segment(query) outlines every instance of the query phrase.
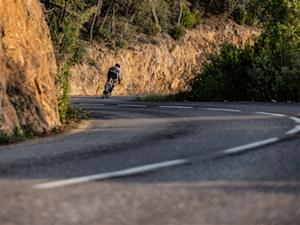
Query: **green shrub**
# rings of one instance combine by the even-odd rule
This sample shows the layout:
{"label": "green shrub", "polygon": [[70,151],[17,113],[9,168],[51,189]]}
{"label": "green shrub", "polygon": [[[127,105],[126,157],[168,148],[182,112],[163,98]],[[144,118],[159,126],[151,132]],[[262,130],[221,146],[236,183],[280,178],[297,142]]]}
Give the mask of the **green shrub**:
{"label": "green shrub", "polygon": [[249,70],[249,63],[252,53],[250,46],[243,50],[234,45],[230,44],[224,44],[221,49],[220,54],[212,55],[210,59],[211,63],[206,65],[203,72],[196,75],[194,79],[191,81],[192,93],[193,97],[197,99],[206,100],[212,100],[216,101],[225,99],[228,100],[244,100],[248,98],[247,88],[249,80],[247,73],[248,68]]}
{"label": "green shrub", "polygon": [[86,48],[85,44],[81,41],[79,41],[78,44],[74,50],[73,62],[71,63],[76,64],[77,64],[81,63],[84,58],[86,54]]}
{"label": "green shrub", "polygon": [[253,47],[249,46],[242,48],[230,44],[226,44],[222,46],[220,54],[211,56],[211,63],[205,65],[203,72],[196,74],[195,78],[191,81],[191,85],[193,98],[201,100],[253,100],[268,101],[272,99],[279,101],[300,101],[300,40],[299,33],[300,29],[289,25],[278,25],[267,28],[258,41]]}
{"label": "green shrub", "polygon": [[182,25],[178,26],[180,27],[175,26],[177,27],[174,27],[171,33],[171,36],[176,40],[178,40],[182,38],[186,33],[186,28]]}
{"label": "green shrub", "polygon": [[236,9],[235,11],[234,9],[233,15],[234,19],[237,23],[241,25],[245,25],[247,16],[247,12],[243,9]]}
{"label": "green shrub", "polygon": [[191,84],[193,98],[203,100],[256,100],[267,101],[271,100],[284,101],[300,101],[300,8],[300,2],[293,0],[269,0],[265,7],[266,18],[264,30],[254,46],[247,46],[243,48],[228,44],[223,45],[220,53],[211,56],[211,63],[205,65],[203,72],[196,74]]}
{"label": "green shrub", "polygon": [[192,8],[201,9],[207,14],[222,14],[224,18],[233,18],[237,22],[243,25],[243,24],[250,25],[257,24],[263,15],[262,10],[267,1],[255,0],[238,0],[240,1],[232,0],[192,0]]}
{"label": "green shrub", "polygon": [[0,144],[8,144],[10,142],[10,138],[8,134],[3,132],[0,132]]}
{"label": "green shrub", "polygon": [[148,30],[147,28],[148,33],[153,35],[157,35],[161,30],[161,28],[156,24],[154,23],[150,25],[149,28]]}
{"label": "green shrub", "polygon": [[185,5],[183,8],[182,17],[182,22],[183,26],[189,29],[193,28],[201,22],[202,15],[203,15],[201,11],[195,9],[192,11],[191,12],[189,7]]}
{"label": "green shrub", "polygon": [[120,49],[126,48],[128,45],[127,41],[123,39],[119,38],[121,39],[117,39],[115,42],[115,46]]}
{"label": "green shrub", "polygon": [[111,29],[108,24],[104,25],[101,29],[99,28],[95,31],[94,38],[98,41],[104,40],[105,41],[109,41],[113,38],[112,37]]}
{"label": "green shrub", "polygon": [[34,135],[34,132],[31,126],[24,126],[21,128],[15,128],[13,132],[10,134],[6,133],[1,131],[0,134],[0,144],[8,144],[23,141],[30,138]]}
{"label": "green shrub", "polygon": [[69,106],[66,112],[66,118],[69,123],[74,122],[76,122],[84,119],[88,119],[89,117],[89,113],[85,111],[81,108],[77,106],[73,105],[69,105]]}

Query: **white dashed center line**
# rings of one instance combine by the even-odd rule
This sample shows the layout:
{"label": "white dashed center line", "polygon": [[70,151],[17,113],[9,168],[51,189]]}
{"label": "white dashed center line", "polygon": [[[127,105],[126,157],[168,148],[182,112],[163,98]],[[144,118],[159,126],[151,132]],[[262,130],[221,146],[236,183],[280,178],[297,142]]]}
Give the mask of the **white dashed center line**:
{"label": "white dashed center line", "polygon": [[160,108],[164,108],[175,109],[192,109],[195,107],[185,106],[160,106]]}
{"label": "white dashed center line", "polygon": [[122,107],[135,107],[144,108],[148,106],[146,105],[138,105],[124,104],[120,104],[117,106]]}
{"label": "white dashed center line", "polygon": [[256,112],[256,114],[262,115],[266,115],[278,117],[286,117],[286,115],[282,114],[275,113],[261,112]]}
{"label": "white dashed center line", "polygon": [[206,108],[206,110],[213,111],[218,111],[233,112],[243,112],[240,110],[231,109],[217,108]]}

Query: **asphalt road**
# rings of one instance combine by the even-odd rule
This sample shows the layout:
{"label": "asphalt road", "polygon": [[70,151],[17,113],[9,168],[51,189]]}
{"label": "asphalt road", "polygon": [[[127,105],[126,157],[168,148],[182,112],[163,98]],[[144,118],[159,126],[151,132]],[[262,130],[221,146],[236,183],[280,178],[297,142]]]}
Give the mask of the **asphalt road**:
{"label": "asphalt road", "polygon": [[62,225],[76,224],[89,225],[254,225],[300,225],[300,104],[246,103],[152,103],[136,101],[132,98],[120,97],[102,100],[97,97],[72,97],[72,102],[91,112],[91,119],[82,123],[79,127],[65,134],[8,146],[0,146],[0,225],[26,224],[31,225],[57,224]]}

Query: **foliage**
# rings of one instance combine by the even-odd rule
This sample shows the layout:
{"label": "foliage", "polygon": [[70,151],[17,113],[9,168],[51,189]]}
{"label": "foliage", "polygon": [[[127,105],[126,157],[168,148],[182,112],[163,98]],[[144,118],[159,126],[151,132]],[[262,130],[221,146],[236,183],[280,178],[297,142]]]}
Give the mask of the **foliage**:
{"label": "foliage", "polygon": [[241,24],[251,25],[258,24],[261,18],[263,9],[266,1],[256,0],[191,0],[193,8],[202,9],[205,13],[222,14],[224,18],[233,18],[237,22]]}
{"label": "foliage", "polygon": [[84,42],[80,40],[76,43],[78,43],[74,50],[73,61],[72,59],[73,64],[77,64],[81,63],[84,58],[86,54],[86,47]]}
{"label": "foliage", "polygon": [[89,114],[81,108],[77,106],[73,105],[70,105],[70,107],[68,107],[66,114],[66,121],[68,121],[68,123],[76,122],[80,120],[87,119],[89,118]]}
{"label": "foliage", "polygon": [[67,111],[69,107],[68,98],[70,87],[70,68],[73,64],[81,61],[84,53],[84,46],[80,44],[80,37],[81,31],[85,23],[90,19],[91,15],[95,12],[96,9],[83,0],[66,1],[62,0],[42,0],[45,6],[48,11],[47,16],[48,22],[51,32],[51,36],[55,47],[57,60],[59,64],[59,71],[57,77],[57,84],[60,90],[59,105],[60,118],[63,123],[66,122]]}
{"label": "foliage", "polygon": [[178,28],[177,26],[175,27],[174,28],[171,34],[171,35],[175,40],[179,40],[180,38],[184,37],[184,36],[186,33],[186,28],[182,25],[181,24]]}
{"label": "foliage", "polygon": [[244,91],[248,89],[247,86],[249,79],[247,72],[249,65],[249,60],[252,54],[251,47],[248,47],[244,50],[237,47],[231,44],[226,43],[222,46],[220,54],[215,54],[211,56],[211,63],[206,65],[204,69],[203,73],[199,74],[192,80],[191,84],[193,96],[198,99],[205,100],[215,100],[215,101],[224,99],[231,100],[243,100],[248,97],[244,92]]}
{"label": "foliage", "polygon": [[191,11],[189,7],[185,5],[183,8],[182,23],[184,27],[189,28],[193,28],[201,22],[201,19],[203,15],[202,12],[196,9],[195,9]]}
{"label": "foliage", "polygon": [[[202,14],[200,10],[189,6],[189,1],[183,0],[182,20],[178,26],[178,19],[181,9],[181,7],[178,0],[129,0],[107,1],[103,0],[101,11],[98,17],[93,30],[94,38],[98,40],[103,40],[107,42],[111,42],[115,39],[119,41],[123,40],[126,42],[130,42],[134,36],[135,32],[141,32],[152,35],[157,35],[161,33],[166,33],[173,34],[176,27],[182,26],[186,28],[192,28],[199,24],[201,20]],[[120,24],[123,29],[117,28]],[[122,37],[120,39],[120,33]]]}
{"label": "foliage", "polygon": [[34,134],[31,127],[25,127],[25,126],[21,128],[15,128],[13,132],[10,134],[5,133],[0,131],[0,144],[8,144],[23,141],[32,137]]}
{"label": "foliage", "polygon": [[[200,23],[203,15],[212,13],[221,14],[225,17],[230,17],[242,24],[257,24],[260,17],[263,2],[270,0],[263,1],[255,0],[156,0],[74,0],[70,1],[60,0],[40,0],[45,4],[47,11],[47,15],[52,34],[52,38],[56,48],[59,61],[65,61],[65,55],[69,53],[68,49],[73,43],[77,42],[77,30],[81,31],[81,38],[106,42],[114,48],[124,48],[134,39],[136,32],[141,32],[152,35],[158,35],[161,33],[167,33],[177,39],[181,37],[185,34],[185,29],[189,29],[193,28]],[[83,53],[82,48],[79,48],[74,62],[80,62]],[[90,8],[94,8],[94,12],[87,17],[83,14]],[[81,20],[82,16],[87,20]]]}
{"label": "foliage", "polygon": [[266,3],[262,14],[263,15],[263,19],[266,23],[270,25],[278,23],[295,25],[295,26],[299,25],[300,15],[300,1],[298,0],[265,0]]}
{"label": "foliage", "polygon": [[268,2],[265,7],[265,13],[269,12],[264,18],[269,18],[265,23],[264,30],[254,46],[247,46],[243,48],[229,44],[223,45],[220,53],[211,56],[211,62],[205,66],[203,72],[196,74],[195,78],[191,81],[191,85],[193,98],[204,100],[260,100],[267,101],[273,99],[279,101],[300,101],[300,17],[298,17],[300,10],[300,5],[299,1],[289,0],[273,0]]}

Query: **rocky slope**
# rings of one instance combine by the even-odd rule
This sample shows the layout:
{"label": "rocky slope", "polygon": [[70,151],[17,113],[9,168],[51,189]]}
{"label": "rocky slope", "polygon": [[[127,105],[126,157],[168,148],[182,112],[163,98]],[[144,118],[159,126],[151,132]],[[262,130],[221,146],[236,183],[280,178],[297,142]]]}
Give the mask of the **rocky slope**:
{"label": "rocky slope", "polygon": [[38,132],[47,131],[60,124],[57,103],[57,92],[54,84],[56,71],[56,63],[48,28],[44,18],[40,2],[37,0],[1,0],[0,3],[0,132],[12,133],[15,128],[22,127],[26,127]]}
{"label": "rocky slope", "polygon": [[226,40],[238,44],[245,44],[248,40],[253,41],[259,34],[259,30],[254,28],[240,26],[232,21],[223,21],[217,17],[213,17],[205,20],[197,29],[188,32],[184,39],[179,41],[175,41],[168,37],[161,37],[152,40],[144,37],[139,37],[140,41],[132,47],[117,52],[98,44],[93,44],[89,46],[85,61],[81,64],[74,66],[72,70],[72,76],[71,95],[93,95],[101,93],[106,78],[106,74],[109,67],[117,62],[121,64],[123,73],[123,84],[115,89],[114,95],[125,95],[155,93],[169,94],[184,89],[193,69],[201,69],[201,63],[206,62],[209,54],[214,51],[218,51],[220,44]]}

